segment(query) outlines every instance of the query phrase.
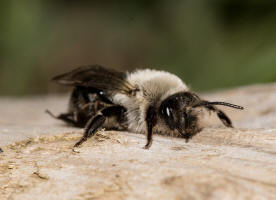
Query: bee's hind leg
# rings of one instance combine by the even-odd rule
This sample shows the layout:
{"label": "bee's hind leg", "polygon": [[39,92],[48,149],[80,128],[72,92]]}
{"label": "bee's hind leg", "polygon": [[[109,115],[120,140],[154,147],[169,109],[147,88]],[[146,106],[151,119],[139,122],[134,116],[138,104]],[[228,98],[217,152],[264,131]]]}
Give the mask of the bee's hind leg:
{"label": "bee's hind leg", "polygon": [[79,146],[89,138],[95,135],[95,134],[99,128],[101,128],[108,117],[117,116],[119,117],[120,116],[125,112],[125,108],[121,106],[114,105],[103,109],[95,116],[90,119],[86,124],[83,136],[74,146],[74,147],[78,147]]}
{"label": "bee's hind leg", "polygon": [[48,110],[44,111],[47,113],[52,117],[56,119],[62,120],[63,121],[67,123],[77,127],[81,127],[81,126],[78,121],[79,120],[75,120],[76,117],[75,117],[74,113],[62,113],[57,116],[52,113],[52,112]]}

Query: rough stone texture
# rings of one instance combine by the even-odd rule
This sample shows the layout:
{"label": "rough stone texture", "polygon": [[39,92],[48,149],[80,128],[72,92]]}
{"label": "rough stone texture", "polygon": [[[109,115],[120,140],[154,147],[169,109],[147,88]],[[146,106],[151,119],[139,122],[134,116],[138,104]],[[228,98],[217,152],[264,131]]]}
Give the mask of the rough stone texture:
{"label": "rough stone texture", "polygon": [[43,112],[47,108],[57,113],[65,110],[68,98],[64,96],[56,97],[42,97],[18,99],[11,99],[5,98],[0,100],[0,135],[1,139],[0,146],[4,152],[0,153],[0,199],[117,199],[239,199],[276,199],[276,84],[258,85],[213,93],[204,95],[206,99],[227,101],[245,106],[246,110],[240,111],[223,108],[233,120],[236,128],[232,129],[223,128],[214,116],[210,116],[210,125],[188,143],[181,139],[165,137],[155,135],[152,147],[148,150],[144,150],[145,136],[131,133],[119,132],[100,132],[92,139],[87,142],[76,152],[72,152],[72,146],[81,136],[82,130],[74,128],[67,127],[61,122],[54,120]]}

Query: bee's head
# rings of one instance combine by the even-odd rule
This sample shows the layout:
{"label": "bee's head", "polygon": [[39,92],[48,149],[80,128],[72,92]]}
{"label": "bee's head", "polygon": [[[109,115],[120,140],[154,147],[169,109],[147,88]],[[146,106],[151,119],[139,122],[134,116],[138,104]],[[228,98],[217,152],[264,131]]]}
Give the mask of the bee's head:
{"label": "bee's head", "polygon": [[218,109],[213,105],[220,105],[227,106],[238,109],[243,109],[243,107],[238,106],[231,104],[223,102],[210,102],[202,100],[195,94],[190,92],[180,92],[182,93],[177,93],[168,97],[161,103],[160,107],[159,112],[166,125],[172,130],[177,130],[179,136],[185,138],[187,141],[202,129],[198,125],[198,108],[203,107],[209,110],[217,113],[217,115],[224,125],[228,127],[232,127],[232,123],[225,113]]}

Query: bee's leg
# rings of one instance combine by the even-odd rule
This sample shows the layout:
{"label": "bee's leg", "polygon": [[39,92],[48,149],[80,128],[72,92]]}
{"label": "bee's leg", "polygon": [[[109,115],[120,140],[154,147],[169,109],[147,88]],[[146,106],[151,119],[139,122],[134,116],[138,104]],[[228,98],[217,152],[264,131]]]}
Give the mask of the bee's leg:
{"label": "bee's leg", "polygon": [[221,120],[223,124],[227,127],[233,128],[232,122],[228,116],[222,111],[214,106],[210,105],[205,105],[207,106],[203,106],[205,107],[209,110],[215,112],[220,120]]}
{"label": "bee's leg", "polygon": [[152,130],[155,125],[156,125],[157,121],[156,111],[155,111],[154,107],[150,106],[148,109],[146,117],[147,129],[147,142],[144,148],[147,149],[149,149],[152,143]]}
{"label": "bee's leg", "polygon": [[76,126],[77,124],[77,122],[73,119],[75,118],[73,113],[61,113],[60,115],[56,116],[51,112],[48,110],[44,111],[49,114],[51,116],[56,119],[59,119],[64,121],[68,123]]}
{"label": "bee's leg", "polygon": [[93,136],[96,132],[104,123],[106,119],[105,115],[99,114],[89,120],[86,125],[83,136],[74,146],[74,147],[78,147],[79,146],[89,138]]}
{"label": "bee's leg", "polygon": [[82,138],[74,145],[74,147],[78,147],[79,146],[89,138],[93,136],[99,128],[101,128],[108,117],[117,116],[122,114],[125,110],[125,108],[121,106],[119,106],[115,105],[117,106],[112,106],[105,108],[99,112],[96,116],[92,117],[87,123],[85,127],[84,133]]}

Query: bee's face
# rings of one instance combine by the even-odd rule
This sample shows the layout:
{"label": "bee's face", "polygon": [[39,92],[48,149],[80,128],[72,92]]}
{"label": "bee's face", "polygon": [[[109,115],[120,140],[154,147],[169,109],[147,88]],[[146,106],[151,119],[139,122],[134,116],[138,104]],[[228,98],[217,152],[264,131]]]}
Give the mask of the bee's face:
{"label": "bee's face", "polygon": [[185,93],[178,93],[169,97],[163,101],[160,107],[160,113],[161,117],[165,122],[166,125],[172,130],[176,130],[179,132],[179,136],[188,139],[194,135],[198,132],[199,132],[197,125],[197,121],[198,121],[196,113],[194,111],[193,105],[200,101],[199,97],[198,96],[188,92],[183,92]]}

